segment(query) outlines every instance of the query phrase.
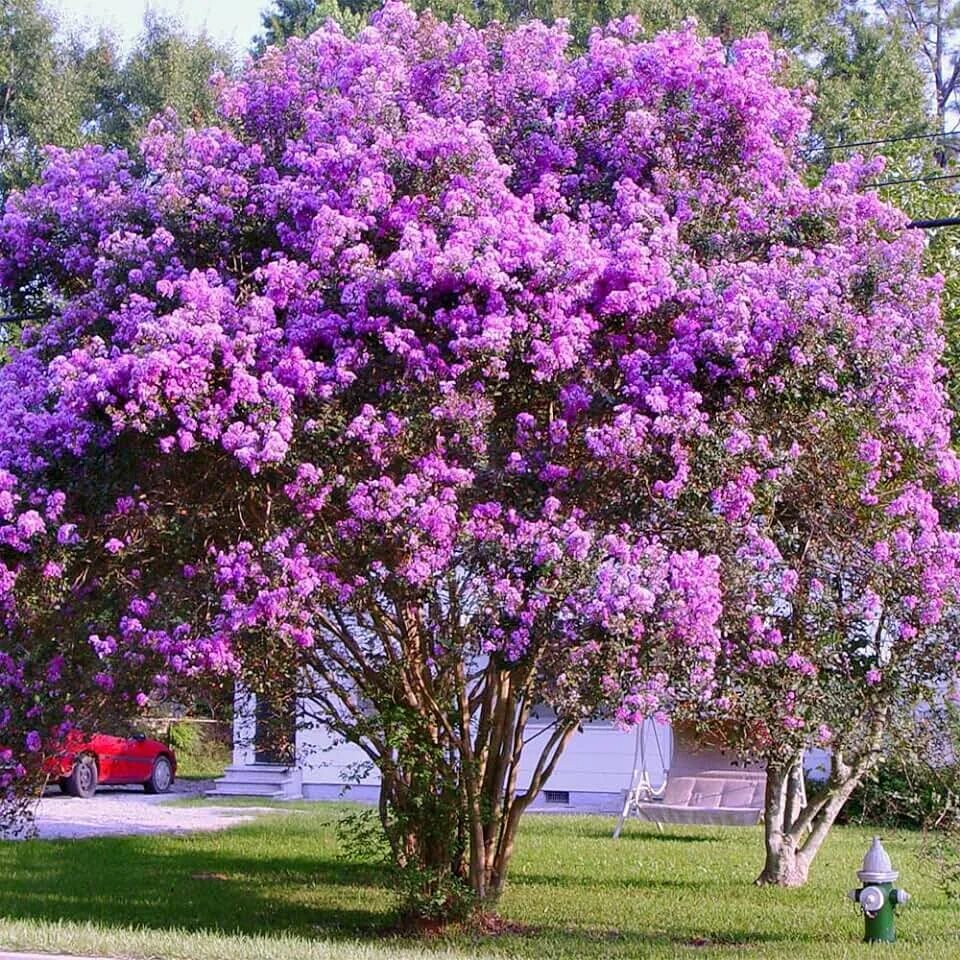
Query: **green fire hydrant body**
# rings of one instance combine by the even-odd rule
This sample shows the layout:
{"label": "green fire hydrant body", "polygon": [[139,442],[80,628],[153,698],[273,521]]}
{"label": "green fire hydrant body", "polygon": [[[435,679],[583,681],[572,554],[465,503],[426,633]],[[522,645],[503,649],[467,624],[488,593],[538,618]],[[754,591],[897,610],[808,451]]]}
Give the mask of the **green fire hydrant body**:
{"label": "green fire hydrant body", "polygon": [[864,941],[870,943],[891,943],[895,941],[895,918],[896,908],[906,903],[910,898],[908,893],[893,886],[899,875],[893,868],[889,857],[881,844],[879,837],[875,837],[870,849],[864,859],[861,870],[857,874],[862,884],[860,888],[849,892],[848,896],[858,904],[863,912],[865,924]]}

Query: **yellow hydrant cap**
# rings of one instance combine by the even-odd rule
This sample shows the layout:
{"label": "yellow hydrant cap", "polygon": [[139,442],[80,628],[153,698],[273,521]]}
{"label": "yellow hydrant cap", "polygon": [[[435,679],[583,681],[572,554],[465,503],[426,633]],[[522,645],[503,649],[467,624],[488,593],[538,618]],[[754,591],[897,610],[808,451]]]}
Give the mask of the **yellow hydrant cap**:
{"label": "yellow hydrant cap", "polygon": [[864,857],[861,869],[857,873],[858,878],[865,884],[875,883],[894,882],[900,874],[894,870],[889,856],[883,847],[879,837],[874,837],[871,846]]}

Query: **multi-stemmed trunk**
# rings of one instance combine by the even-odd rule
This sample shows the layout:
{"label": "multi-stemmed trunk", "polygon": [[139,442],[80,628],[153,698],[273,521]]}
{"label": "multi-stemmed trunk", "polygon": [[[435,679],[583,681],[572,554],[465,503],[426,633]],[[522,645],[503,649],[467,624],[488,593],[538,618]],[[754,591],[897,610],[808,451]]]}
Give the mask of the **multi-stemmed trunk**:
{"label": "multi-stemmed trunk", "polygon": [[[460,615],[460,587],[453,583],[428,612],[434,620],[428,629],[422,607],[401,600],[380,602],[348,620],[337,610],[322,622],[327,638],[302,674],[301,702],[315,705],[310,720],[329,728],[364,751],[381,777],[380,815],[409,912],[439,919],[459,913],[467,901],[474,908],[489,909],[503,890],[522,815],[545,785],[578,724],[577,718],[559,718],[532,739],[527,731],[532,712],[537,706],[540,648],[535,642],[519,663],[478,653]],[[450,655],[439,654],[433,631],[446,637]],[[521,755],[525,758],[523,778],[520,773]]]}
{"label": "multi-stemmed trunk", "polygon": [[802,755],[787,760],[777,757],[768,759],[764,811],[765,863],[756,883],[793,887],[801,886],[806,883],[811,865],[844,805],[854,791],[879,760],[887,714],[880,712],[872,716],[865,725],[864,741],[855,758],[847,762],[839,750],[833,753],[830,776],[812,797],[807,798],[803,785]]}
{"label": "multi-stemmed trunk", "polygon": [[411,722],[407,728],[411,735],[404,743],[392,737],[394,747],[389,762],[380,764],[382,777],[380,815],[401,874],[407,913],[441,919],[467,910],[491,911],[503,890],[522,815],[542,789],[577,726],[575,722],[557,721],[544,733],[521,786],[519,766],[531,710],[529,668],[506,668],[490,663],[473,710],[467,698],[467,684],[460,685],[464,693],[450,719],[417,731]]}

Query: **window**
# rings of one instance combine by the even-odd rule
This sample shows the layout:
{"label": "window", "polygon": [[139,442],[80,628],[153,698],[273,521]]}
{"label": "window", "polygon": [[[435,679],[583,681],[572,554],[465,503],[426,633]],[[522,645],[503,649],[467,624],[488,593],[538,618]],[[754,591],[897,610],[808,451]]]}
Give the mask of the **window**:
{"label": "window", "polygon": [[569,805],[570,801],[569,791],[547,790],[545,793],[545,802],[549,804],[562,804]]}

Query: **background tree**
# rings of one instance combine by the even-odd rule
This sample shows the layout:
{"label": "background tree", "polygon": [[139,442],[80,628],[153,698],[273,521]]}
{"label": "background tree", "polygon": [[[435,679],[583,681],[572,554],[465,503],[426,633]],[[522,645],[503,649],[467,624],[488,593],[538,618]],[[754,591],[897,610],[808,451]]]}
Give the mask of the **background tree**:
{"label": "background tree", "polygon": [[96,102],[91,106],[89,122],[95,127],[97,142],[131,148],[143,134],[148,120],[167,109],[173,109],[186,124],[201,125],[215,117],[215,98],[210,82],[211,76],[218,72],[231,73],[235,58],[228,48],[218,45],[205,33],[189,36],[177,20],[147,11],[142,31],[130,53],[121,59],[114,54],[114,70],[98,78]]}
{"label": "background tree", "polygon": [[[800,33],[789,49],[795,50],[800,64],[795,69],[815,81],[817,97],[812,126],[817,145],[833,145],[872,139],[901,137],[935,130],[930,103],[909,37],[895,24],[877,24],[860,6],[844,4],[809,35],[804,46]],[[894,158],[912,158],[927,153],[920,141],[883,144],[880,151]]]}
{"label": "background tree", "polygon": [[0,11],[0,196],[11,186],[22,185],[37,175],[44,145],[72,147],[89,141],[132,148],[143,132],[146,121],[161,110],[172,107],[187,121],[201,124],[211,117],[214,105],[208,79],[215,70],[232,71],[233,54],[203,34],[191,38],[177,22],[150,14],[130,55],[122,56],[114,39],[103,33],[90,44],[78,36],[60,36],[55,16],[38,0],[10,0]]}
{"label": "background tree", "polygon": [[47,143],[60,143],[66,146],[78,145],[85,112],[85,85],[75,49],[55,42],[55,21],[35,0],[11,0],[0,9],[0,193],[10,184],[23,182],[35,171],[40,146]]}
{"label": "background tree", "polygon": [[318,29],[329,19],[335,20],[348,34],[354,34],[366,21],[366,16],[380,7],[374,0],[355,0],[341,4],[333,0],[273,0],[273,5],[261,14],[263,33],[253,39],[254,51],[261,54],[268,45],[281,45],[291,37],[304,37]]}
{"label": "background tree", "polygon": [[[901,31],[911,39],[913,49],[932,94],[936,129],[943,132],[954,127],[950,114],[956,114],[958,88],[960,78],[960,6],[947,0],[878,0],[875,8],[883,23],[889,28]],[[946,153],[940,153],[941,164],[946,164]]]}

